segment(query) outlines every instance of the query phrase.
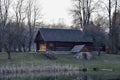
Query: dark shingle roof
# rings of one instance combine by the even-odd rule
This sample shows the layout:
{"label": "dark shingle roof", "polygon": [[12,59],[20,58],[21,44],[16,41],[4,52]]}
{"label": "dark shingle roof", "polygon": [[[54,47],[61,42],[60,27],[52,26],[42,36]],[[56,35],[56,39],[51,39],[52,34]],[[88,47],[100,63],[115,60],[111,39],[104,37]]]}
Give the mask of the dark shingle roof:
{"label": "dark shingle roof", "polygon": [[40,28],[39,31],[41,34],[45,42],[46,41],[54,41],[67,42],[91,42],[91,39],[83,38],[83,32],[79,30],[64,29],[54,29],[44,28]]}

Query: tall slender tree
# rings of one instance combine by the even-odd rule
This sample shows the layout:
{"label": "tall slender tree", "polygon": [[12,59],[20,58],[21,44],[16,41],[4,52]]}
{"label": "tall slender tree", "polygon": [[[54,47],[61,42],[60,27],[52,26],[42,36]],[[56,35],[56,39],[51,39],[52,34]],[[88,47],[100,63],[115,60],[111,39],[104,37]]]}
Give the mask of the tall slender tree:
{"label": "tall slender tree", "polygon": [[[95,4],[94,1],[90,0],[73,0],[74,4],[74,7],[72,11],[74,20],[74,24],[77,26],[81,27],[83,30],[85,27],[85,26],[89,25],[90,21],[91,15],[95,9],[99,4],[99,0],[95,2]],[[93,6],[93,2],[94,4]]]}
{"label": "tall slender tree", "polygon": [[0,31],[1,29],[0,33],[0,37],[1,47],[4,48],[8,55],[8,59],[11,59],[10,50],[11,52],[10,46],[10,42],[9,44],[10,38],[7,36],[10,34],[5,32],[8,30],[10,31],[10,25],[8,25],[9,20],[10,21],[8,17],[10,6],[11,1],[9,0],[0,0]]}
{"label": "tall slender tree", "polygon": [[35,33],[35,28],[37,20],[39,17],[39,9],[36,5],[35,2],[31,1],[33,0],[28,0],[26,11],[27,19],[28,22],[27,22],[29,29],[29,34],[28,47],[29,51],[31,51],[31,46],[33,41],[34,31]]}
{"label": "tall slender tree", "polygon": [[[109,0],[108,15],[109,13],[109,47],[110,53],[114,53],[114,54],[118,53],[117,47],[118,49],[118,42],[117,44],[118,39],[118,35],[117,32],[118,34],[117,29],[118,31],[117,27],[117,23],[116,22],[117,18],[117,14],[118,8],[117,9],[118,5],[118,0],[115,0],[114,3],[114,7],[112,7],[112,1],[113,0]],[[112,8],[114,9],[114,13],[112,13]],[[113,14],[113,15],[112,16],[112,14]]]}

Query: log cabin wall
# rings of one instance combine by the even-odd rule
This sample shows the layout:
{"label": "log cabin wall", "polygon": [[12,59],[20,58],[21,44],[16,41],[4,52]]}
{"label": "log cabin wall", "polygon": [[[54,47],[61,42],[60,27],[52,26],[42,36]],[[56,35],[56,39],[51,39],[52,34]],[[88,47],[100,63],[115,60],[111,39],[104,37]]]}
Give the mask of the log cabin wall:
{"label": "log cabin wall", "polygon": [[[70,51],[75,45],[82,45],[85,44],[85,43],[82,42],[46,42],[46,46],[48,50],[53,50],[53,51]],[[86,44],[87,44],[87,43]],[[89,44],[89,43],[88,43]]]}

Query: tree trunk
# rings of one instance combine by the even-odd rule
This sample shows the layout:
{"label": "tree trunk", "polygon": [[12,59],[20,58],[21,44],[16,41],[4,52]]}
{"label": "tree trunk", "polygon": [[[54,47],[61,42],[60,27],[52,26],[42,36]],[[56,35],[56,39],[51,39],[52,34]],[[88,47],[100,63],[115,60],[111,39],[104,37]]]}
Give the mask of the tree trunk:
{"label": "tree trunk", "polygon": [[31,45],[32,41],[30,39],[29,43],[29,47],[28,45],[29,51],[30,53],[31,49]]}
{"label": "tree trunk", "polygon": [[111,29],[112,31],[111,20],[111,0],[109,0],[109,7],[108,11],[109,15],[109,52],[112,53],[111,49],[112,51],[112,40],[111,35],[112,37]]}
{"label": "tree trunk", "polygon": [[101,51],[99,47],[98,48],[98,56],[102,55],[101,54]]}
{"label": "tree trunk", "polygon": [[10,51],[7,51],[9,61],[11,59],[11,55]]}

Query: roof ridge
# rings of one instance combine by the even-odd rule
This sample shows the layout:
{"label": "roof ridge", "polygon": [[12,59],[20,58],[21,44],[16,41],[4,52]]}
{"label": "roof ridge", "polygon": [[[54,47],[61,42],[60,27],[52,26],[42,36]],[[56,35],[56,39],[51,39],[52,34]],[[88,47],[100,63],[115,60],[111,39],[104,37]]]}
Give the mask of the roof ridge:
{"label": "roof ridge", "polygon": [[72,29],[66,29],[60,28],[62,29],[56,28],[39,28],[39,30],[42,29],[53,30],[64,30],[75,31],[81,31],[82,33],[82,30]]}

